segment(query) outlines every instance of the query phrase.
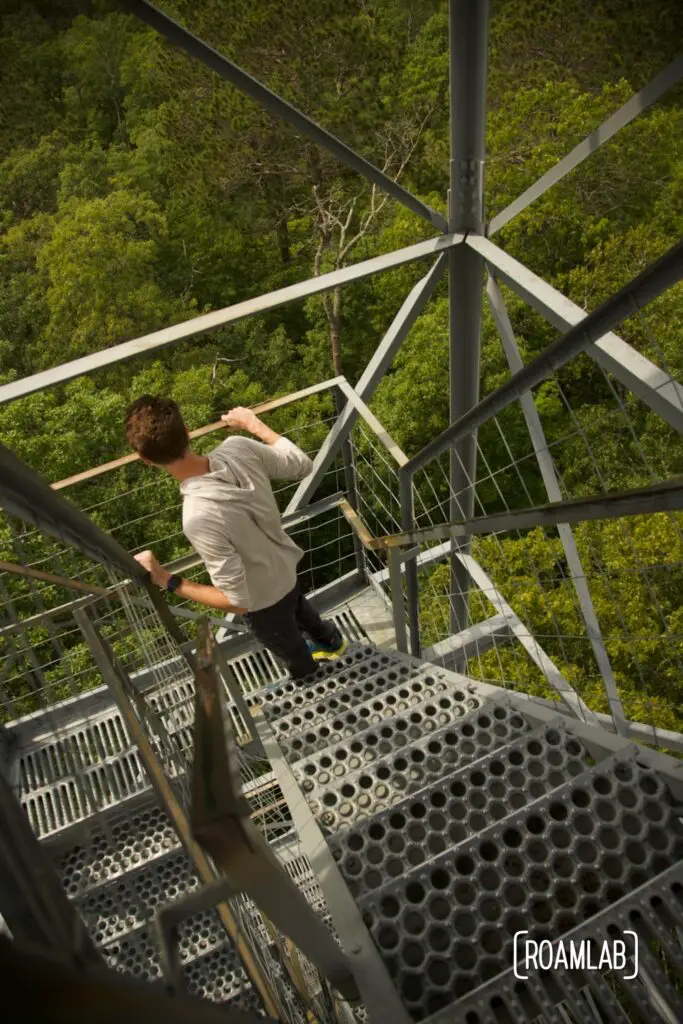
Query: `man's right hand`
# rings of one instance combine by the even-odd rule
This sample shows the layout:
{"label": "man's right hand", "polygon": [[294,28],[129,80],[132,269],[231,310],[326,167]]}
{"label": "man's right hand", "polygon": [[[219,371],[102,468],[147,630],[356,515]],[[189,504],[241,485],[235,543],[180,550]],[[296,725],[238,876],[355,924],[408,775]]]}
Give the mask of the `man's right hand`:
{"label": "man's right hand", "polygon": [[147,571],[150,575],[152,582],[161,588],[165,588],[171,575],[170,572],[160,565],[152,551],[148,550],[135,555],[135,560],[139,562]]}
{"label": "man's right hand", "polygon": [[222,422],[231,429],[238,430],[244,430],[251,433],[255,433],[258,429],[260,425],[260,421],[253,411],[244,407],[236,407],[221,417]]}

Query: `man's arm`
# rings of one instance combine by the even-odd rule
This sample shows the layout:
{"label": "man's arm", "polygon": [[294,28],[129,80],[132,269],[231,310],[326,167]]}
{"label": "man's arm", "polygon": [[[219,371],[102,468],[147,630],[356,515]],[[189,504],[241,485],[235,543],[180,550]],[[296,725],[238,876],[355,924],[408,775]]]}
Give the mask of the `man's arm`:
{"label": "man's arm", "polygon": [[[173,592],[181,598],[194,601],[205,606],[212,607],[228,613],[239,614],[244,614],[247,609],[233,604],[223,592],[214,586],[201,584],[184,579]],[[135,556],[136,560],[149,572],[153,583],[165,590],[171,573],[161,566],[151,551],[145,551]]]}
{"label": "man's arm", "polygon": [[278,434],[267,426],[248,408],[237,407],[221,418],[227,426],[237,430],[245,430],[264,443],[260,445],[250,445],[256,450],[269,478],[279,480],[301,480],[312,471],[313,464],[310,458],[290,440]]}

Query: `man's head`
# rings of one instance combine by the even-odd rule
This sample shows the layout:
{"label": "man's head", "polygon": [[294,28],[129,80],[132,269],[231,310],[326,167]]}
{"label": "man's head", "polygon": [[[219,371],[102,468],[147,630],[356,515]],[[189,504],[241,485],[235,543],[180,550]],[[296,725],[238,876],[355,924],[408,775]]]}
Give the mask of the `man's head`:
{"label": "man's head", "polygon": [[166,466],[183,458],[189,451],[189,436],[178,406],[173,400],[157,396],[143,395],[131,404],[125,416],[125,432],[129,443],[144,461],[162,466]]}

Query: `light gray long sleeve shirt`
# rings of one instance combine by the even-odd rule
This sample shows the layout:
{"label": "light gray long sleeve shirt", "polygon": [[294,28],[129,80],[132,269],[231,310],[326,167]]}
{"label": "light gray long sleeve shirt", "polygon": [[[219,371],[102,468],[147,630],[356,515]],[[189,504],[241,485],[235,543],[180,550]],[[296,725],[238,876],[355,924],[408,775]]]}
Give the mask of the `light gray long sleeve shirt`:
{"label": "light gray long sleeve shirt", "polygon": [[288,439],[282,438],[270,446],[249,438],[231,436],[209,454],[209,472],[183,481],[180,486],[183,499],[182,520],[184,533],[204,563],[214,586],[221,590],[232,603],[251,612],[266,608],[280,600],[295,587],[297,566],[304,553],[282,529],[281,517],[270,483],[273,479],[300,480],[313,469],[310,458]]}

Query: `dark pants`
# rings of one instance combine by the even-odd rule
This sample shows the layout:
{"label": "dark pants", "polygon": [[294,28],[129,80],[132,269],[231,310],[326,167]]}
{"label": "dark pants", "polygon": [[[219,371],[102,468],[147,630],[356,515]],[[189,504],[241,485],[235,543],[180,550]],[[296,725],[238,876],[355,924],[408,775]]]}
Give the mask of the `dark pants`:
{"label": "dark pants", "polygon": [[298,582],[289,594],[273,605],[257,611],[245,614],[244,618],[251,631],[262,644],[286,664],[293,679],[300,679],[316,671],[317,666],[312,657],[302,633],[306,633],[314,641],[324,644],[331,644],[338,634],[334,623],[323,619],[301,593]]}

